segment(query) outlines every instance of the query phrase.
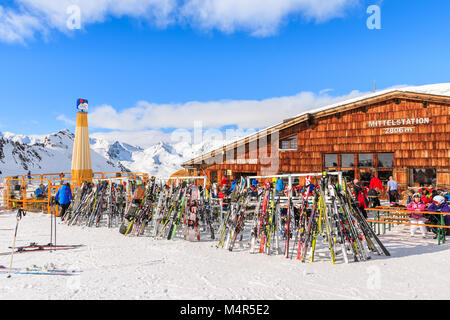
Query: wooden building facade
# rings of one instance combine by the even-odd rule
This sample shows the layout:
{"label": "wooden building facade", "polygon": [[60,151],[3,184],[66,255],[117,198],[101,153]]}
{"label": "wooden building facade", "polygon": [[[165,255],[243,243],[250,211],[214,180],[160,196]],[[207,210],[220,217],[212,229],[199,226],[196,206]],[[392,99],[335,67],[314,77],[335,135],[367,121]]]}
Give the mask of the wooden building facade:
{"label": "wooden building facade", "polygon": [[345,176],[352,181],[355,177],[367,184],[372,174],[386,182],[391,174],[403,190],[408,187],[434,184],[439,188],[450,189],[450,97],[431,94],[394,90],[354,101],[324,108],[314,112],[300,115],[245,138],[186,162],[182,166],[200,175],[207,175],[211,182],[220,182],[222,178],[237,179],[242,176],[296,173],[309,173],[327,171],[343,171]]}

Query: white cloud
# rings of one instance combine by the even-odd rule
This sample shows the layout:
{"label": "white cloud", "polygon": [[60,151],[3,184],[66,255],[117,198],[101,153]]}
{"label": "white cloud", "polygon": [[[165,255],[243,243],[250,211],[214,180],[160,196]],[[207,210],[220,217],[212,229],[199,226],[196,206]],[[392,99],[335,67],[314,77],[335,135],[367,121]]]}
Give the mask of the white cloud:
{"label": "white cloud", "polygon": [[64,122],[67,125],[74,126],[76,124],[74,120],[68,118],[64,115],[59,115],[57,118],[57,120]]}
{"label": "white cloud", "polygon": [[303,92],[293,96],[273,98],[262,100],[232,100],[201,102],[194,101],[181,104],[156,104],[143,101],[138,102],[136,106],[128,109],[118,111],[113,106],[105,105],[94,107],[89,115],[89,122],[91,127],[111,130],[128,131],[136,131],[152,129],[164,129],[175,128],[192,129],[195,123],[200,121],[204,128],[220,128],[227,126],[234,125],[242,129],[255,129],[269,126],[306,111],[360,96],[364,93],[354,91],[347,95],[333,97],[326,94],[316,94],[309,92]]}
{"label": "white cloud", "polygon": [[295,15],[300,15],[308,19],[314,19],[320,22],[333,18],[342,16],[347,8],[358,2],[357,0],[188,0],[185,5],[181,8],[182,16],[193,22],[201,28],[206,29],[217,29],[221,31],[230,33],[239,30],[249,31],[253,36],[267,36],[276,33],[281,24],[290,16]]}
{"label": "white cloud", "polygon": [[0,6],[0,41],[11,43],[24,43],[24,40],[27,39],[33,38],[36,33],[44,34],[46,32],[44,27],[41,22],[37,17]]}
{"label": "white cloud", "polygon": [[360,0],[182,0],[46,0],[14,0],[16,7],[10,7],[0,6],[0,41],[9,42],[23,42],[29,39],[35,38],[36,34],[46,34],[53,28],[65,33],[71,32],[67,27],[68,14],[67,8],[75,4],[81,9],[81,27],[95,23],[101,23],[110,18],[128,17],[146,20],[159,27],[165,27],[170,24],[186,24],[201,30],[209,30],[216,29],[223,32],[229,33],[237,31],[244,31],[256,36],[267,36],[276,33],[281,25],[292,16],[300,16],[308,20],[314,20],[321,22],[344,15],[348,8],[358,3]]}

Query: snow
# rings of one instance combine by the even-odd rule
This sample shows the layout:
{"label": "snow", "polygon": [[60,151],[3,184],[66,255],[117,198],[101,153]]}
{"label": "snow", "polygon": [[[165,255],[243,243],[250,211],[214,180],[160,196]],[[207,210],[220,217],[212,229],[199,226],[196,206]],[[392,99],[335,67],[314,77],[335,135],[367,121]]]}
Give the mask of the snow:
{"label": "snow", "polygon": [[[317,262],[303,264],[295,260],[288,260],[281,256],[251,255],[246,249],[238,248],[232,252],[216,248],[215,243],[205,239],[199,243],[192,243],[181,240],[170,241],[145,238],[123,237],[117,229],[70,227],[58,223],[57,244],[82,244],[86,246],[75,250],[17,254],[14,258],[14,267],[42,266],[52,263],[59,268],[83,271],[80,276],[65,277],[57,276],[14,275],[9,279],[0,274],[0,299],[74,299],[78,300],[93,299],[111,299],[115,300],[130,299],[160,300],[185,299],[189,300],[296,299],[404,299],[410,300],[446,299],[450,297],[450,281],[447,276],[450,253],[448,244],[437,246],[436,240],[416,238],[410,239],[407,227],[399,227],[380,237],[391,253],[391,257],[376,257],[366,262],[332,265],[324,252]],[[20,221],[17,245],[26,245],[31,242],[48,243],[50,239],[50,220],[48,215],[30,213]],[[12,242],[16,220],[14,213],[0,214],[0,251],[7,251]],[[9,266],[10,256],[0,256],[0,264]]]}

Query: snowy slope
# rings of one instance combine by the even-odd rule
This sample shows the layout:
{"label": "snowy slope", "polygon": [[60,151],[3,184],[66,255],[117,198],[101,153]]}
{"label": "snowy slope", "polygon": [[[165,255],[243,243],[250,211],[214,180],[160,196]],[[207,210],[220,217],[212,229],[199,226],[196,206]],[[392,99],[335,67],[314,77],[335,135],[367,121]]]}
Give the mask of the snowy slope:
{"label": "snowy slope", "polygon": [[[42,299],[68,300],[102,299],[123,300],[168,300],[172,299],[203,300],[217,299],[232,300],[325,299],[366,300],[389,299],[421,300],[450,298],[450,281],[447,276],[450,259],[449,242],[439,247],[433,239],[409,238],[408,227],[397,227],[380,238],[391,252],[392,257],[376,256],[366,262],[333,265],[328,254],[319,254],[315,263],[300,263],[295,259],[287,259],[282,256],[252,255],[245,249],[238,248],[232,252],[216,248],[215,243],[204,239],[199,244],[180,240],[155,240],[145,237],[123,237],[117,229],[73,227],[57,224],[58,244],[82,244],[86,246],[76,250],[19,254],[14,256],[14,267],[44,266],[51,263],[60,268],[83,271],[80,276],[69,277],[51,276],[15,275],[10,279],[0,275],[0,299],[23,299],[27,300]],[[48,243],[50,220],[46,215],[29,213],[20,223],[17,245],[26,245],[31,242]],[[0,252],[7,252],[13,238],[16,220],[14,213],[1,215]],[[10,256],[0,256],[0,265],[9,266]]]}

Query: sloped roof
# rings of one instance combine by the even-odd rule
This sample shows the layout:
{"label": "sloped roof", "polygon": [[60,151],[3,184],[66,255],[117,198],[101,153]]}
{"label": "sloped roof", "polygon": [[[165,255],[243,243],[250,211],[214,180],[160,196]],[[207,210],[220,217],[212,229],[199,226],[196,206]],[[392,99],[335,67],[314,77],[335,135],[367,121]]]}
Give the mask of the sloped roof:
{"label": "sloped roof", "polygon": [[220,148],[216,149],[183,163],[183,167],[200,163],[205,159],[213,156],[214,152],[223,152],[243,143],[256,139],[260,137],[285,128],[290,127],[298,123],[306,121],[312,116],[314,117],[318,115],[327,116],[332,114],[359,107],[365,102],[370,103],[374,103],[380,100],[385,100],[395,98],[411,98],[433,100],[448,100],[450,104],[450,83],[442,83],[420,86],[400,86],[378,91],[373,93],[361,95],[361,96],[307,111],[294,116],[282,122],[259,131],[243,138],[240,138]]}

